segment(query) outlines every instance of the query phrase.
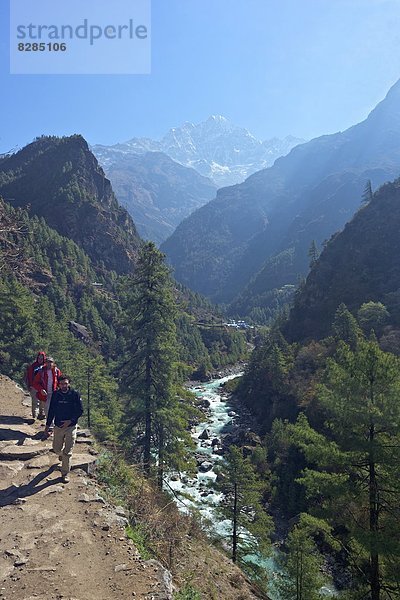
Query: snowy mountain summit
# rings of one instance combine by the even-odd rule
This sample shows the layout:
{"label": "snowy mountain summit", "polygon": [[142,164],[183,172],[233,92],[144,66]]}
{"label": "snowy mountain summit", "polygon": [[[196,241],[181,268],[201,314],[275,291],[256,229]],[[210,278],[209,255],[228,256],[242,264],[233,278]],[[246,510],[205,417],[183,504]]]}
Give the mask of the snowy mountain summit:
{"label": "snowy mountain summit", "polygon": [[220,187],[230,185],[241,182],[253,173],[264,168],[271,166],[277,158],[288,153],[294,146],[305,141],[288,135],[285,139],[274,138],[261,142],[246,129],[236,126],[222,115],[212,115],[207,120],[197,124],[186,122],[181,126],[170,129],[166,135],[159,141],[146,138],[134,138],[126,142],[110,146],[97,145],[92,148],[99,160],[105,167],[118,160],[122,154],[142,154],[146,152],[163,152],[171,158],[185,166],[194,168],[201,174],[210,178]]}

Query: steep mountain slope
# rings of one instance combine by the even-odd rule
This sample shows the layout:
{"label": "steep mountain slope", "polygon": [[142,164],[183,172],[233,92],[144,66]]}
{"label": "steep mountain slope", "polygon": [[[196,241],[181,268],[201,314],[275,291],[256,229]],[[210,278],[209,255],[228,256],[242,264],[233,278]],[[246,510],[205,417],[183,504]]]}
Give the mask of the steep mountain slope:
{"label": "steep mountain slope", "polygon": [[337,308],[343,301],[353,313],[363,303],[371,301],[385,303],[391,316],[391,322],[400,326],[400,264],[398,259],[400,250],[400,178],[392,183],[385,184],[375,193],[370,203],[360,209],[344,230],[333,237],[324,250],[308,276],[305,285],[296,295],[295,304],[284,332],[291,340],[318,339],[328,334]]}
{"label": "steep mountain slope", "polygon": [[176,227],[181,221],[195,210],[209,201],[215,196],[216,186],[208,179],[200,175],[196,170],[187,168],[169,158],[166,154],[159,152],[147,152],[143,154],[121,154],[110,164],[104,166],[107,175],[110,179],[117,198],[120,204],[125,207],[134,220],[140,234],[144,238],[160,243],[170,236]]}
{"label": "steep mountain slope", "polygon": [[118,204],[110,184],[82,136],[76,135],[67,138],[41,137],[15,154],[7,156],[0,161],[0,194],[15,207],[29,206],[30,214],[43,217],[50,227],[55,228],[60,234],[70,238],[83,248],[96,265],[103,265],[120,273],[128,272],[132,269],[136,253],[141,243],[134,224],[127,211]]}
{"label": "steep mountain slope", "polygon": [[[52,306],[57,322],[72,320],[84,324],[92,340],[101,345],[102,351],[106,356],[112,352],[116,337],[115,327],[116,307],[115,297],[117,286],[116,277],[105,269],[96,269],[87,254],[72,240],[62,236],[37,217],[29,218],[25,211],[14,209],[0,198],[0,231],[12,228],[20,234],[0,234],[0,287],[5,277],[12,273],[24,286],[27,291],[32,292],[36,298],[40,298],[40,306],[43,311],[45,305],[49,322],[50,312],[48,301]],[[3,348],[3,341],[0,335],[0,358]],[[5,290],[3,289],[0,303],[5,300]],[[5,347],[10,344],[10,340],[4,339]]]}
{"label": "steep mountain slope", "polygon": [[304,141],[289,135],[282,140],[277,138],[273,138],[263,142],[254,137],[248,130],[237,126],[221,115],[213,115],[203,122],[196,124],[186,122],[180,127],[174,127],[159,141],[146,138],[134,138],[130,141],[112,146],[96,145],[92,149],[105,169],[112,163],[117,162],[122,156],[152,152],[163,152],[181,164],[195,169],[202,175],[210,178],[218,187],[234,184],[242,181],[251,174],[261,169],[272,165],[278,157],[286,154],[296,145]]}
{"label": "steep mountain slope", "polygon": [[[84,327],[84,343],[89,343],[106,358],[115,357],[120,353],[122,332],[120,320],[124,294],[122,279],[102,266],[95,266],[86,253],[73,240],[61,236],[47,225],[43,218],[34,217],[30,218],[25,210],[13,208],[0,197],[0,364],[4,374],[19,376],[21,365],[26,361],[30,351],[34,352],[47,341],[50,346],[55,343],[60,353],[60,345],[67,356],[76,355],[76,348],[72,349],[74,338],[70,332],[82,334],[70,322],[77,322]],[[200,367],[208,372],[243,359],[247,353],[246,340],[238,331],[217,329],[211,337],[197,323],[211,323],[220,317],[209,301],[178,284],[175,291],[179,306],[177,318],[178,359],[196,370]]]}
{"label": "steep mountain slope", "polygon": [[[392,87],[385,99],[373,110],[365,121],[341,133],[321,137],[295,147],[288,156],[278,159],[272,167],[254,174],[242,184],[218,190],[217,197],[185,220],[162,246],[175,270],[176,279],[218,301],[230,302],[264,266],[268,271],[260,276],[271,286],[265,292],[296,282],[298,275],[306,273],[308,268],[307,251],[313,238],[319,245],[349,220],[358,206],[366,182],[370,179],[374,188],[397,176],[400,171],[400,82]],[[279,270],[276,277],[276,260],[265,264],[272,257],[277,257],[282,253],[291,252],[291,259],[283,262],[283,272]],[[242,295],[241,304],[245,311],[255,290],[250,286],[245,299]]]}

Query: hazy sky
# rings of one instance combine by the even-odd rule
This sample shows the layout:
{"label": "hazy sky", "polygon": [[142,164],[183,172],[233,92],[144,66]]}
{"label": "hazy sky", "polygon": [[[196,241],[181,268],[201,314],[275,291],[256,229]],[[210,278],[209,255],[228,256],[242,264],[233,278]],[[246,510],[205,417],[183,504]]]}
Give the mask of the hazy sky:
{"label": "hazy sky", "polygon": [[114,143],[138,136],[160,137],[169,128],[185,121],[200,122],[212,114],[221,114],[263,139],[290,134],[307,138],[342,130],[364,119],[368,113],[386,94],[391,85],[400,78],[400,0],[152,0],[152,70],[150,75],[100,76],[44,75],[9,75],[9,0],[0,0],[0,95],[1,101],[0,152],[28,143],[37,135],[82,133],[90,143]]}

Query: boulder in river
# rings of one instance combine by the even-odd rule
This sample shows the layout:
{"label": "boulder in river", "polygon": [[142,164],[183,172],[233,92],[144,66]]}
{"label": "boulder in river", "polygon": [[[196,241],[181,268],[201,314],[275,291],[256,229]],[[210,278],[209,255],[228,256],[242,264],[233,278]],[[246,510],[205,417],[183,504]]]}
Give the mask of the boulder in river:
{"label": "boulder in river", "polygon": [[220,446],[214,446],[213,453],[213,454],[222,456],[224,453],[224,449]]}
{"label": "boulder in river", "polygon": [[206,428],[206,429],[200,434],[198,439],[203,440],[209,440],[210,438],[210,430]]}
{"label": "boulder in river", "polygon": [[224,434],[232,432],[235,428],[235,427],[232,420],[229,420],[224,426],[222,431]]}
{"label": "boulder in river", "polygon": [[209,400],[206,398],[202,398],[199,403],[198,403],[200,407],[207,409],[210,408],[211,404]]}
{"label": "boulder in river", "polygon": [[207,472],[213,469],[213,464],[212,463],[208,461],[204,461],[198,467],[200,472]]}

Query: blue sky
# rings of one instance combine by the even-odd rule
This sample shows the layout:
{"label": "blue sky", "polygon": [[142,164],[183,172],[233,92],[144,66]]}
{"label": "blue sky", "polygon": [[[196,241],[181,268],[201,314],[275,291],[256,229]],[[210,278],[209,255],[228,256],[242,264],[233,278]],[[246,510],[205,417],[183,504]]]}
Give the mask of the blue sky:
{"label": "blue sky", "polygon": [[111,144],[138,136],[160,137],[169,128],[185,121],[199,122],[212,114],[221,114],[263,139],[290,134],[307,138],[342,130],[363,119],[400,76],[400,0],[152,0],[152,69],[150,75],[9,75],[9,0],[0,0],[0,152],[22,146],[41,134],[67,135],[78,132],[83,134],[89,142]]}

